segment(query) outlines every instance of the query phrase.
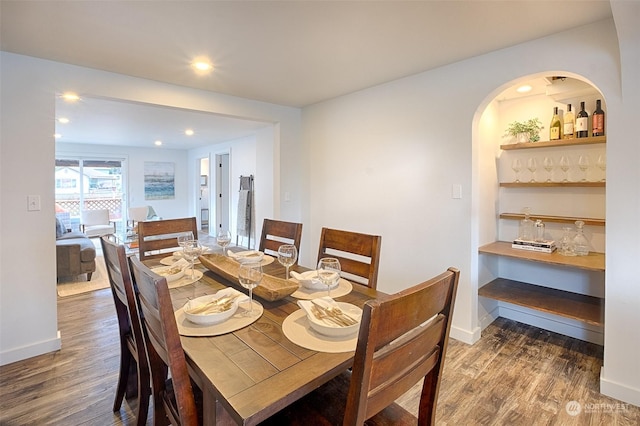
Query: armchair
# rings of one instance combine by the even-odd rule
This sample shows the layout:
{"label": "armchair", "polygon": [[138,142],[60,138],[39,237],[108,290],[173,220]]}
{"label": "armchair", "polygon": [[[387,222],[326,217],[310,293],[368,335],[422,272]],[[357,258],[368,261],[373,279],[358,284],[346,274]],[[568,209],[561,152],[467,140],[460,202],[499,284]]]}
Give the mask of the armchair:
{"label": "armchair", "polygon": [[100,209],[98,210],[81,210],[81,218],[80,229],[88,238],[99,237],[115,233],[116,231],[115,226],[115,222],[111,221],[109,217],[109,209]]}

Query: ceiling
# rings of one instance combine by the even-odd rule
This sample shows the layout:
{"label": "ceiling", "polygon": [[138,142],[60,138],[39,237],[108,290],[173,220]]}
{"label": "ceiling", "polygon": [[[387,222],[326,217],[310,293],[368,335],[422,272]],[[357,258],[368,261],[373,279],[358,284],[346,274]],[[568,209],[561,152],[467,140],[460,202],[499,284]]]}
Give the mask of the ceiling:
{"label": "ceiling", "polygon": [[[301,107],[475,56],[611,17],[611,9],[608,0],[435,1],[366,1],[206,1],[21,1],[0,0],[0,40],[2,50],[36,57],[292,107]],[[193,130],[202,137],[178,141],[180,132],[190,125],[185,114],[179,121],[168,109],[96,99],[84,100],[75,109],[87,108],[79,117],[91,121],[89,136],[79,129],[82,123],[75,119],[59,131],[65,140],[79,142],[96,141],[149,146],[151,138],[167,140],[164,146],[188,148],[242,136],[265,124],[237,120],[227,123],[228,117],[195,114],[192,121],[202,126]],[[208,58],[216,68],[209,75],[197,75],[188,64],[199,55]],[[124,117],[145,117],[126,121]],[[123,143],[123,134],[130,135]]]}

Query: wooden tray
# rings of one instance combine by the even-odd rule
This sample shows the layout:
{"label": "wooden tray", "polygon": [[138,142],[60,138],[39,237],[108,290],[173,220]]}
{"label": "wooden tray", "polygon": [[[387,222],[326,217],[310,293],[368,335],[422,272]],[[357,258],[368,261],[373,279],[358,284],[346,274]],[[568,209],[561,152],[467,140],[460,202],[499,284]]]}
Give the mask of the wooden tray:
{"label": "wooden tray", "polygon": [[[264,274],[263,278],[259,286],[254,289],[253,294],[267,301],[274,301],[282,299],[292,294],[299,288],[298,284],[292,281],[279,278]],[[217,254],[207,254],[199,257],[201,264],[214,273],[226,279],[237,283],[238,277],[239,263],[227,257]]]}

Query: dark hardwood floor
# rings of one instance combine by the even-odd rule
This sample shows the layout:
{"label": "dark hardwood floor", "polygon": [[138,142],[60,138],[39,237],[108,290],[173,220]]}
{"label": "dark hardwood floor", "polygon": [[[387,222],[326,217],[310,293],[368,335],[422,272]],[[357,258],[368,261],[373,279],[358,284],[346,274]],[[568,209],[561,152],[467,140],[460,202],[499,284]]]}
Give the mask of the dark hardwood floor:
{"label": "dark hardwood floor", "polygon": [[[440,391],[437,419],[437,425],[640,425],[640,408],[600,395],[598,391],[599,374],[602,363],[602,347],[505,319],[498,319],[484,331],[481,340],[472,346],[451,340],[446,359],[444,378]],[[59,328],[62,334],[62,350],[0,367],[0,425],[133,425],[134,402],[125,403],[119,412],[113,413],[112,407],[119,362],[119,349],[117,325],[110,289],[58,299]],[[409,410],[416,411],[416,398],[413,390],[399,400]],[[568,414],[564,406],[572,400],[581,404],[582,412],[574,416]]]}

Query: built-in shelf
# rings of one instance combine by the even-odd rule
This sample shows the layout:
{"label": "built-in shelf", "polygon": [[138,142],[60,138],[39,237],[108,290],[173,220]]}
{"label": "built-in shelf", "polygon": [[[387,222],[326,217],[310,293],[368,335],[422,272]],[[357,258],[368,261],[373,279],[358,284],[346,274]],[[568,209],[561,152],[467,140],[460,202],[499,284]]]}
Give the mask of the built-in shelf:
{"label": "built-in shelf", "polygon": [[591,252],[586,256],[563,256],[556,251],[552,253],[546,253],[515,249],[511,247],[511,242],[497,241],[483,246],[479,248],[479,253],[489,254],[494,255],[520,259],[528,261],[545,263],[587,270],[598,271],[605,271],[605,253],[599,253]]}
{"label": "built-in shelf", "polygon": [[522,143],[506,144],[500,145],[500,148],[504,150],[527,149],[543,148],[547,147],[570,146],[606,143],[606,136],[598,136],[596,137],[580,138],[556,140],[552,141],[532,142]]}
{"label": "built-in shelf", "polygon": [[604,326],[604,299],[545,287],[502,278],[498,278],[483,286],[478,291],[479,296],[509,303],[581,321],[598,326]]}
{"label": "built-in shelf", "polygon": [[537,187],[544,187],[548,188],[555,187],[606,187],[606,182],[577,181],[579,182],[500,182],[500,187],[512,188]]}
{"label": "built-in shelf", "polygon": [[[568,217],[564,216],[535,215],[531,214],[529,218],[534,221],[539,219],[544,222],[557,223],[563,223],[574,224],[577,220],[583,221],[585,225],[598,226],[605,226],[605,219],[595,218]],[[499,215],[500,219],[515,220],[520,220],[524,219],[525,215],[521,213],[502,213]]]}

